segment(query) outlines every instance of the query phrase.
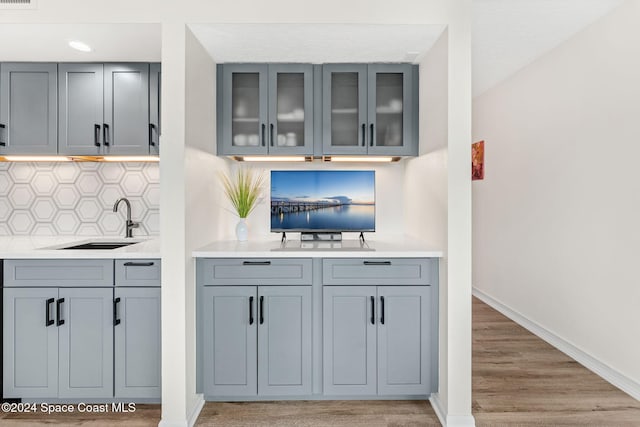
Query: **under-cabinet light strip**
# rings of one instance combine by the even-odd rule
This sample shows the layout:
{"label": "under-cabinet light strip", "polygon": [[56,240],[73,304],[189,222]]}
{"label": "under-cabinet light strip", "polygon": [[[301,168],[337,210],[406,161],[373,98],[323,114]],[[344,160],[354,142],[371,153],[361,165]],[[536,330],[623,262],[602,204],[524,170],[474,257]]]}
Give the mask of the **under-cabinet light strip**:
{"label": "under-cabinet light strip", "polygon": [[0,156],[0,161],[11,162],[61,162],[78,161],[109,162],[158,162],[160,157],[154,156],[14,156],[10,155],[8,156]]}

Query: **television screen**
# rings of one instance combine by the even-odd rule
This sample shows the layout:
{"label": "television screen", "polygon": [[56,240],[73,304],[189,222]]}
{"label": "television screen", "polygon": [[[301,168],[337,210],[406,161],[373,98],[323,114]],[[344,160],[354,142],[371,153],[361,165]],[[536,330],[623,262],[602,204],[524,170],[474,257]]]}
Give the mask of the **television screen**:
{"label": "television screen", "polygon": [[323,231],[330,232],[351,231],[355,232],[366,231],[375,231],[375,171],[271,171],[271,232],[299,231],[304,232]]}

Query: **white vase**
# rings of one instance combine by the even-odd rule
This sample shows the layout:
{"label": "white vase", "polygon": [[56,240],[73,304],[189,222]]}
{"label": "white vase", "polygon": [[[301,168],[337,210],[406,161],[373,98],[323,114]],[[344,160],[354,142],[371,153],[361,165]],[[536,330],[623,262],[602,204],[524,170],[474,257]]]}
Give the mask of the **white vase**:
{"label": "white vase", "polygon": [[248,227],[245,218],[240,218],[236,226],[236,232],[237,240],[241,242],[244,242],[248,240]]}

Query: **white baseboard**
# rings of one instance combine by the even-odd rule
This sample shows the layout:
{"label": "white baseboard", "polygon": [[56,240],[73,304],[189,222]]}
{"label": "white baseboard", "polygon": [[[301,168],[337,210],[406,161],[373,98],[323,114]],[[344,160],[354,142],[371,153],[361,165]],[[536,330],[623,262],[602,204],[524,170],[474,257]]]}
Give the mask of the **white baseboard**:
{"label": "white baseboard", "polygon": [[189,416],[187,419],[179,421],[173,421],[161,420],[158,425],[160,427],[192,427],[194,426],[201,411],[205,403],[204,398],[202,394],[197,394],[196,399],[192,408]]}
{"label": "white baseboard", "polygon": [[440,397],[439,393],[433,393],[429,399],[432,407],[438,418],[443,427],[475,427],[475,421],[474,417],[470,415],[464,416],[446,415],[446,412],[443,407]]}
{"label": "white baseboard", "polygon": [[205,403],[204,399],[203,394],[197,394],[196,396],[196,400],[191,411],[191,413],[187,421],[188,423],[188,427],[192,427],[194,426],[201,411]]}
{"label": "white baseboard", "polygon": [[636,399],[640,401],[640,384],[632,379],[624,375],[550,331],[524,316],[492,297],[474,287],[472,287],[472,294],[485,303],[523,327],[570,357],[610,383]]}

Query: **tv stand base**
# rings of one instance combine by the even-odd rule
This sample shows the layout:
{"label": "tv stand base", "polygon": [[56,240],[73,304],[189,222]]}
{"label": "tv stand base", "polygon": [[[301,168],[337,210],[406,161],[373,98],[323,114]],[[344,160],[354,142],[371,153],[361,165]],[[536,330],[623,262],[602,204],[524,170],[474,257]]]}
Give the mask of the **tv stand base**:
{"label": "tv stand base", "polygon": [[301,235],[301,241],[342,241],[342,232],[302,232]]}

